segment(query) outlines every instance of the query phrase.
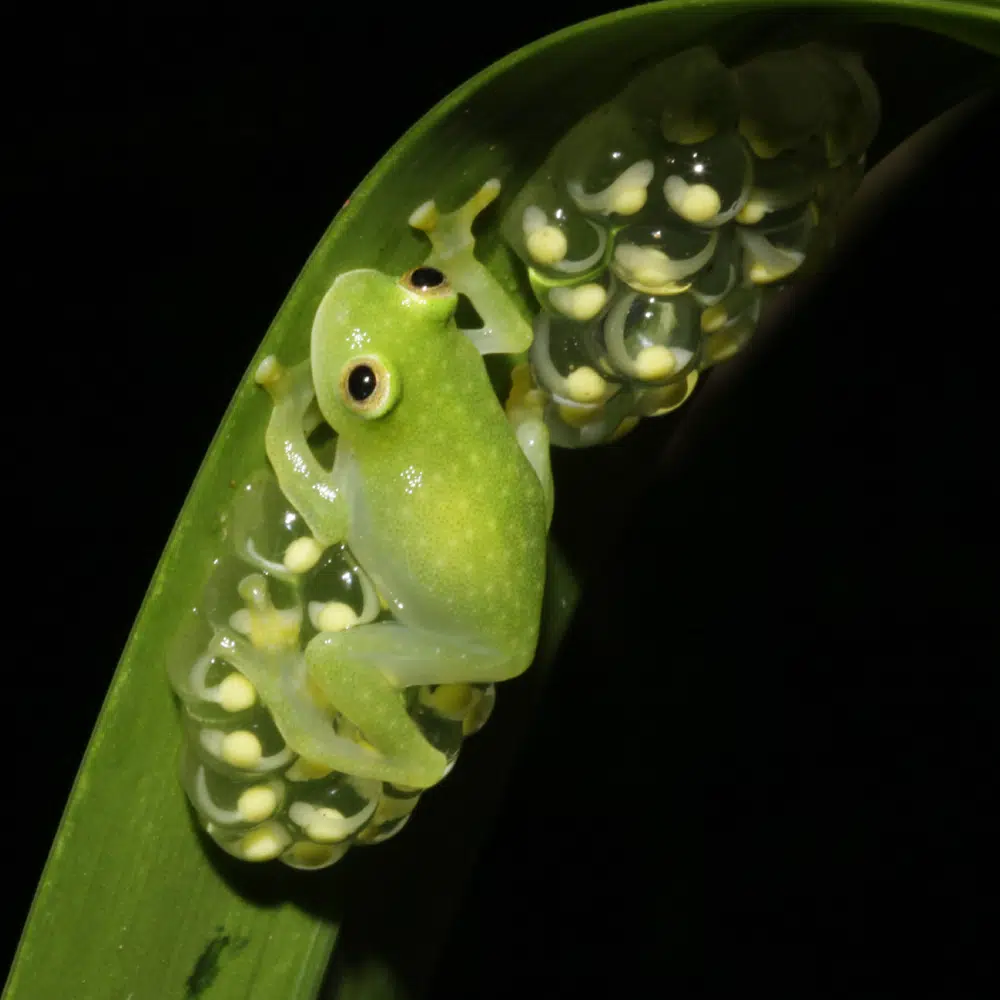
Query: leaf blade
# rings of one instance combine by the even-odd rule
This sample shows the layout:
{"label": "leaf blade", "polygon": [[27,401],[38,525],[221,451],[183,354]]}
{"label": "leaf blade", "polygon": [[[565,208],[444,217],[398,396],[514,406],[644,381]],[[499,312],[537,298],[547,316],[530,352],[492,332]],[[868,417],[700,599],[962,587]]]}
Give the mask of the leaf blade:
{"label": "leaf blade", "polygon": [[[303,910],[280,885],[213,866],[197,844],[174,775],[178,730],[159,654],[171,637],[170,608],[184,606],[196,589],[202,549],[214,543],[216,519],[230,482],[250,471],[267,407],[244,379],[208,453],[157,570],[105,704],[56,840],[5,996],[65,993],[74,971],[81,977],[76,996],[121,996],[153,986],[166,992],[213,987],[224,995],[313,995],[338,932],[336,911]],[[420,252],[420,243],[402,224],[407,209],[423,199],[423,177],[433,172],[436,143],[450,150],[445,182],[457,191],[468,181],[461,111],[484,101],[542,54],[558,49],[569,62],[585,58],[594,31],[667,23],[690,8],[691,18],[673,36],[680,45],[735,17],[743,6],[732,2],[696,3],[692,1],[609,16],[597,24],[576,26],[514,54],[455,92],[412,129],[364,181],[348,209],[337,218],[309,260],[258,353],[302,351],[310,316],[332,270],[361,263],[398,269]],[[889,2],[866,4],[853,0],[833,7],[862,18],[895,18],[965,36],[988,52],[1000,51],[995,34],[975,28],[1000,24],[1000,14],[985,4]],[[521,155],[532,156],[576,110],[574,106],[551,112],[536,146],[515,134],[513,122],[521,96],[539,84],[537,76],[494,107],[493,120],[502,140],[498,153],[477,152],[476,162],[485,172],[500,165],[517,171]],[[516,287],[506,255],[486,244],[498,269]],[[577,99],[582,107],[606,85],[602,80],[582,89]],[[71,937],[73,946],[54,957],[46,942]],[[388,186],[393,192],[391,211],[375,203]],[[346,235],[354,225],[371,233],[349,242]]]}

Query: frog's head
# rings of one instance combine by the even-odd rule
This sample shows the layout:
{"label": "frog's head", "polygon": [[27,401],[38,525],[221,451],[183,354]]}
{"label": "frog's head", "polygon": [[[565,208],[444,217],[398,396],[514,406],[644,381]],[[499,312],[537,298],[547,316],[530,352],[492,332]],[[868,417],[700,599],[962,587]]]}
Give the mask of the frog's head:
{"label": "frog's head", "polygon": [[441,271],[426,266],[413,269],[397,279],[371,269],[355,270],[339,275],[319,305],[312,329],[311,362],[318,405],[325,419],[339,433],[351,438],[363,433],[362,429],[393,414],[404,395],[421,397],[433,371],[455,353],[457,343],[465,339],[453,322],[458,297]]}

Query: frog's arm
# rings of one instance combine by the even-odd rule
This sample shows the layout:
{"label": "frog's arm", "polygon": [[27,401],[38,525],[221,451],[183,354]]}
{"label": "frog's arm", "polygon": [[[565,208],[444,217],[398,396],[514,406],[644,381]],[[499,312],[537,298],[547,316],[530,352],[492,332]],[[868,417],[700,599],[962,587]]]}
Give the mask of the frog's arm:
{"label": "frog's arm", "polygon": [[470,199],[453,212],[441,215],[432,199],[424,203],[410,215],[410,225],[424,232],[430,240],[432,249],[424,264],[442,270],[456,291],[467,296],[485,322],[482,328],[464,331],[482,354],[501,353],[518,354],[528,349],[532,341],[532,328],[518,310],[509,294],[483,264],[475,258],[472,224],[478,214],[496,199],[501,187],[499,179],[490,179]]}
{"label": "frog's arm", "polygon": [[255,374],[256,381],[268,391],[274,405],[265,436],[265,449],[283,493],[302,517],[313,535],[322,545],[327,546],[344,539],[347,529],[347,507],[339,486],[338,465],[342,454],[338,447],[334,470],[328,474],[318,462],[306,439],[306,426],[315,422],[313,402],[315,397],[309,360],[287,370],[272,354],[262,361]]}

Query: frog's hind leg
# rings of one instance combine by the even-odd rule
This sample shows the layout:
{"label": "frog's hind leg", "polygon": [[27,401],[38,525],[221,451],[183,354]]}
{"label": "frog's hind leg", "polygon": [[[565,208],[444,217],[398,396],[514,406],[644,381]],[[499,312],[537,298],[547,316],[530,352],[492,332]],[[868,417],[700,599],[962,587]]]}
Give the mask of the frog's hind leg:
{"label": "frog's hind leg", "polygon": [[438,268],[447,276],[453,288],[468,297],[484,321],[483,328],[463,330],[482,354],[501,353],[518,354],[530,348],[533,336],[531,326],[519,312],[511,295],[474,255],[475,238],[472,233],[473,220],[498,196],[501,186],[499,179],[490,179],[471,198],[452,213],[440,214],[433,199],[423,203],[409,216],[410,225],[424,232],[431,241],[431,251],[423,265]]}
{"label": "frog's hind leg", "polygon": [[493,650],[483,649],[450,635],[415,629],[398,622],[380,622],[343,631],[321,633],[310,642],[305,651],[310,680],[337,711],[357,726],[366,739],[382,756],[385,766],[377,777],[393,783],[423,788],[435,784],[445,774],[446,758],[426,740],[413,718],[406,711],[402,689],[416,685],[452,683],[484,683],[506,679],[521,672],[530,660],[530,650],[524,658],[506,658]]}
{"label": "frog's hind leg", "polygon": [[554,507],[554,487],[550,459],[549,429],[541,418],[529,418],[514,424],[515,433],[520,447],[535,471],[543,490],[546,512],[546,526],[550,525]]}
{"label": "frog's hind leg", "polygon": [[525,362],[512,369],[512,387],[505,405],[505,411],[520,447],[535,471],[543,490],[546,508],[546,525],[550,525],[554,507],[554,487],[550,456],[550,436],[548,428],[544,421],[544,395],[535,387],[529,367]]}
{"label": "frog's hind leg", "polygon": [[278,652],[260,650],[244,639],[225,629],[220,629],[208,647],[208,654],[227,663],[241,673],[254,687],[273,718],[275,725],[290,749],[311,762],[364,778],[380,778],[384,763],[380,755],[335,732],[332,713],[318,704],[308,685],[307,666],[303,653],[295,649]]}

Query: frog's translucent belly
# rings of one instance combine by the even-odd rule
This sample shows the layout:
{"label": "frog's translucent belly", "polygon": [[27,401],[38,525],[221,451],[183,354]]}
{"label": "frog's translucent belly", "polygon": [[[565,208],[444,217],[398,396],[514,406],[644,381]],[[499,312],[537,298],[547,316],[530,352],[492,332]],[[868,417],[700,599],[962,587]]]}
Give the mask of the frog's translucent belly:
{"label": "frog's translucent belly", "polygon": [[391,526],[373,523],[368,505],[360,494],[353,502],[349,546],[366,568],[398,620],[410,626],[467,637],[471,641],[502,654],[534,646],[544,573],[543,554],[536,539],[544,537],[539,503],[520,512],[527,525],[497,513],[478,514],[468,494],[443,483],[440,496],[431,488],[423,498],[401,506],[387,516]]}

